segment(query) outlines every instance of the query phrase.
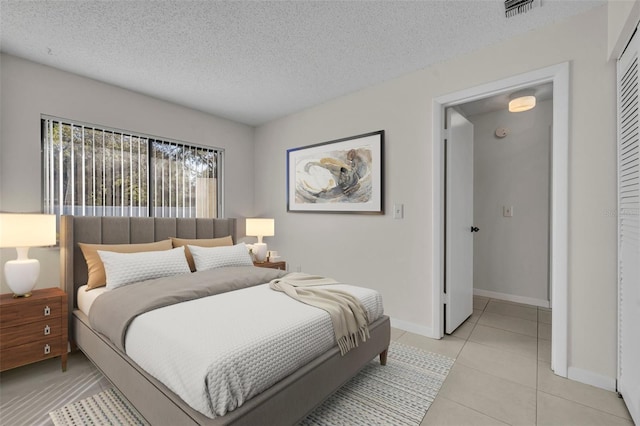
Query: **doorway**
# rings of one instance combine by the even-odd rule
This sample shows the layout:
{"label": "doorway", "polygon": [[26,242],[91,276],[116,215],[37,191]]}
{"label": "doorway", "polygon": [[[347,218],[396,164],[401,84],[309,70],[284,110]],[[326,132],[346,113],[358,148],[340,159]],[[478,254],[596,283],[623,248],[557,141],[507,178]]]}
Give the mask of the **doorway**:
{"label": "doorway", "polygon": [[524,91],[535,96],[536,103],[525,111],[510,112],[508,106],[512,94],[508,93],[460,105],[456,108],[470,121],[474,128],[473,197],[473,225],[480,230],[473,234],[473,295],[545,308],[550,308],[549,281],[549,235],[550,155],[553,104],[552,100],[553,88],[551,83],[534,86]]}
{"label": "doorway", "polygon": [[[444,292],[445,264],[445,255],[444,226],[446,217],[444,211],[446,203],[444,187],[445,179],[445,154],[444,143],[446,139],[445,122],[445,112],[446,108],[544,83],[553,83],[553,124],[551,154],[553,159],[550,180],[551,193],[550,204],[551,208],[550,221],[550,277],[552,316],[552,369],[558,375],[567,377],[567,314],[568,310],[567,295],[567,247],[568,195],[567,189],[568,177],[568,116],[569,94],[569,63],[563,63],[450,94],[434,99],[433,106],[433,170],[434,188],[433,195],[434,217],[432,230],[434,247],[433,254],[433,334],[437,339],[444,336],[444,304],[446,297]],[[448,305],[447,309],[456,309],[455,305]]]}

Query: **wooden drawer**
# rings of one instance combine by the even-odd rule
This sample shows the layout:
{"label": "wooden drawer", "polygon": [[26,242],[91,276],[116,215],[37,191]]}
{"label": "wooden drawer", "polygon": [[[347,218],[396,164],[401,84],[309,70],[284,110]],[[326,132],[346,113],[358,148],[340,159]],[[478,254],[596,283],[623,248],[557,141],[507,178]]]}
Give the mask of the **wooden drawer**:
{"label": "wooden drawer", "polygon": [[12,347],[47,338],[51,339],[55,337],[59,339],[62,333],[61,317],[49,318],[41,321],[30,323],[24,325],[4,328],[2,334],[0,341],[0,350],[4,350]]}
{"label": "wooden drawer", "polygon": [[19,303],[3,306],[0,310],[0,328],[5,328],[53,318],[60,318],[62,314],[61,297],[51,297],[30,301],[27,303]]}
{"label": "wooden drawer", "polygon": [[[27,344],[16,346],[6,349],[0,351],[0,371],[32,363],[38,361],[62,355],[63,344],[60,336],[35,341]],[[65,354],[67,349],[65,344],[64,350]]]}
{"label": "wooden drawer", "polygon": [[33,290],[31,297],[24,297],[15,298],[10,293],[0,295],[0,372],[49,358],[61,356],[62,371],[66,371],[68,342],[67,333],[67,296],[60,288],[50,288]]}

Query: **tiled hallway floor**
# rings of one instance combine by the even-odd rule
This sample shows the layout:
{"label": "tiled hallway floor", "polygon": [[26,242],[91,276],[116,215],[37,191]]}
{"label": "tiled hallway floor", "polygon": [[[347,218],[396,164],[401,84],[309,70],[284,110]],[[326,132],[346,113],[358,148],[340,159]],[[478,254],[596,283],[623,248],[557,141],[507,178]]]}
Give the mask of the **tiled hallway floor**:
{"label": "tiled hallway floor", "polygon": [[437,397],[423,420],[422,425],[580,425],[633,425],[624,403],[615,393],[562,378],[553,374],[550,366],[551,344],[551,310],[475,296],[473,315],[451,335],[441,340],[431,339],[392,328],[393,340],[456,358],[455,363]]}

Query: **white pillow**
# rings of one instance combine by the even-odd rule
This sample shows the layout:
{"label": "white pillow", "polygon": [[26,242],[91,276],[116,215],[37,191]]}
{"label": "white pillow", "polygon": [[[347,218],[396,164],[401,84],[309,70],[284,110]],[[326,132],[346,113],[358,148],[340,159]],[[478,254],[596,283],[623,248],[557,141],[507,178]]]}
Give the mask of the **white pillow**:
{"label": "white pillow", "polygon": [[192,254],[197,271],[201,271],[216,268],[232,266],[253,266],[253,262],[249,253],[248,249],[244,243],[240,243],[233,246],[217,247],[202,247],[189,245],[189,250]]}
{"label": "white pillow", "polygon": [[125,285],[146,280],[191,272],[184,253],[184,246],[169,250],[155,251],[132,253],[121,253],[97,250],[104,265],[106,276],[106,287],[108,291]]}

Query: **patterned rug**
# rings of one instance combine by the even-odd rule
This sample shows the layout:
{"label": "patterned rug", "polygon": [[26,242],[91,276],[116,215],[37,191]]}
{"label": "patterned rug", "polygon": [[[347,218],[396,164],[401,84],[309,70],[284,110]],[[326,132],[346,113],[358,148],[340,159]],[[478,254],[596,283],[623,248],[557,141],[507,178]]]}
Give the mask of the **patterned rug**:
{"label": "patterned rug", "polygon": [[360,425],[364,426],[375,425],[415,426],[419,425],[436,396],[450,369],[453,365],[454,359],[398,343],[392,342],[389,349],[387,365],[382,367],[376,359],[368,364],[359,374],[348,382],[303,420],[299,425]]}
{"label": "patterned rug", "polygon": [[148,424],[140,414],[131,405],[120,392],[112,388],[85,399],[74,402],[54,411],[49,414],[55,426],[98,425],[131,425],[148,426]]}
{"label": "patterned rug", "polygon": [[[302,421],[299,425],[399,425],[418,426],[435,398],[454,361],[450,358],[394,342],[392,342],[389,350],[387,366],[381,366],[377,358]],[[143,418],[118,391],[111,389],[88,398],[67,405],[49,414],[55,426],[86,425],[147,425]]]}

